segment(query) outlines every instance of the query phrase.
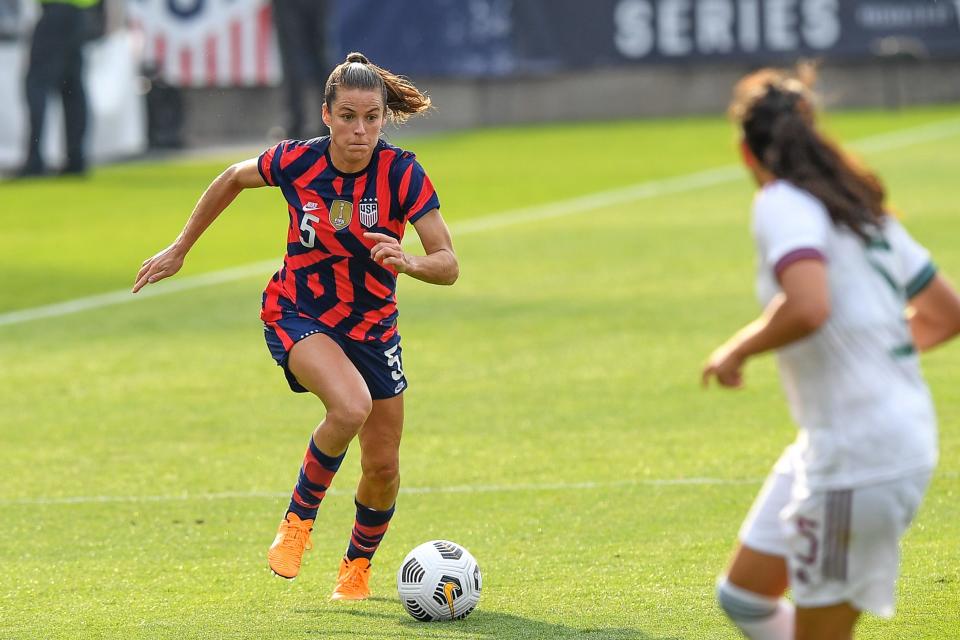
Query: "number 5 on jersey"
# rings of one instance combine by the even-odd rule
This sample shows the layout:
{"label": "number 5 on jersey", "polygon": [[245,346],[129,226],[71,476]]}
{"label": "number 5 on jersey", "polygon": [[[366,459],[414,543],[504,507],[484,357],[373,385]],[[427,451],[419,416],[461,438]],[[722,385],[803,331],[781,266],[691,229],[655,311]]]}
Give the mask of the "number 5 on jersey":
{"label": "number 5 on jersey", "polygon": [[301,236],[300,241],[303,246],[307,248],[312,248],[315,246],[316,236],[316,231],[313,225],[319,222],[319,217],[313,215],[308,213],[304,213],[300,224]]}

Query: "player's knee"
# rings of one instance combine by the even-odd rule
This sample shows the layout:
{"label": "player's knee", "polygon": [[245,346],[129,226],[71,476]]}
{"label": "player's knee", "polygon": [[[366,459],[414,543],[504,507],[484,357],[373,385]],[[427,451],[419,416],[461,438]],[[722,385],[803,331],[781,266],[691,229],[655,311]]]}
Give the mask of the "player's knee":
{"label": "player's knee", "polygon": [[776,614],[778,607],[778,599],[765,596],[748,591],[732,584],[724,577],[719,580],[716,589],[716,597],[720,606],[729,618],[736,624],[762,621]]}
{"label": "player's knee", "polygon": [[376,485],[384,487],[391,486],[399,481],[399,462],[391,459],[383,459],[366,462],[362,464],[362,471],[365,478],[370,482]]}
{"label": "player's knee", "polygon": [[328,410],[326,419],[340,428],[355,433],[359,431],[367,419],[372,409],[372,402],[369,396],[365,397],[362,396],[342,402],[330,407]]}

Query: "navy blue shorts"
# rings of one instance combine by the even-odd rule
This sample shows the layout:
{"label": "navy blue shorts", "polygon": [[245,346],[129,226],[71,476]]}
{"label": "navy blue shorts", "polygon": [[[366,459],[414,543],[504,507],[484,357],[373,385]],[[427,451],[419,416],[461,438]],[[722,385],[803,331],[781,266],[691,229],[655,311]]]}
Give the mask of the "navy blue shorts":
{"label": "navy blue shorts", "polygon": [[386,399],[399,395],[407,388],[407,382],[402,368],[400,338],[398,332],[386,342],[360,342],[349,338],[312,319],[298,316],[287,316],[274,323],[265,324],[265,340],[273,358],[282,368],[291,389],[296,392],[309,392],[296,379],[288,366],[289,351],[295,343],[313,334],[322,333],[338,344],[362,376],[374,400]]}

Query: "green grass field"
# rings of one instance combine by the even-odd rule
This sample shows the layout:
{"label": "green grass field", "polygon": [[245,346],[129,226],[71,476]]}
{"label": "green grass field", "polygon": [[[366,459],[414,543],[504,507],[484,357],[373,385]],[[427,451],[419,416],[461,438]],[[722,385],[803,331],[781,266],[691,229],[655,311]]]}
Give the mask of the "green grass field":
{"label": "green grass field", "polygon": [[[618,200],[598,198],[520,218],[496,214],[734,164],[734,133],[720,117],[491,130],[399,141],[417,151],[439,191],[461,261],[462,279],[450,289],[403,280],[399,291],[408,394],[399,509],[374,565],[372,601],[348,604],[327,601],[353,519],[352,490],[358,474],[357,451],[352,449],[322,509],[303,571],[292,583],[271,576],[264,558],[293,484],[309,433],[323,415],[317,399],[291,394],[263,344],[258,299],[271,270],[225,282],[66,315],[2,324],[10,312],[130,287],[140,262],[173,240],[206,184],[234,158],[103,167],[88,181],[43,181],[0,186],[0,638],[364,638],[736,639],[713,600],[713,585],[762,478],[794,434],[769,356],[750,364],[746,389],[735,394],[699,388],[699,365],[714,346],[757,312],[752,290],[754,256],[747,226],[752,189],[745,175],[685,189],[683,179],[661,194]],[[942,464],[904,549],[898,614],[893,621],[863,620],[858,638],[950,638],[960,633],[960,475],[960,389],[956,382],[960,344],[923,357],[941,418]],[[957,216],[956,176],[960,174],[960,106],[895,112],[843,113],[829,117],[827,128],[847,143],[870,138],[861,155],[886,178],[895,205],[947,274],[960,280],[960,220]],[[416,624],[396,600],[395,571],[409,548],[434,537],[459,541],[479,559],[485,587],[479,610],[458,623]],[[287,221],[279,191],[262,189],[244,193],[195,247],[179,279],[276,258],[279,264]]]}

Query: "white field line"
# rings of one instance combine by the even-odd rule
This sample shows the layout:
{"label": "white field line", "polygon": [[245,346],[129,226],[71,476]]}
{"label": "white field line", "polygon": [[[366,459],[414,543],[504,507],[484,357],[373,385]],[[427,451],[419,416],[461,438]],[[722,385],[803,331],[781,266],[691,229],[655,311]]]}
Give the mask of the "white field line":
{"label": "white field line", "polygon": [[[642,479],[614,481],[590,481],[571,483],[530,483],[478,485],[455,485],[443,487],[407,487],[399,489],[401,494],[465,494],[610,489],[630,487],[647,487],[705,485],[735,486],[740,485],[759,485],[763,479],[731,479],[702,477],[668,479]],[[291,497],[289,492],[252,492],[232,492],[161,495],[74,496],[47,498],[29,498],[0,500],[0,506],[27,506],[112,503],[153,503],[230,500],[235,499],[282,499]],[[348,494],[352,495],[352,491],[329,489],[328,495]]]}
{"label": "white field line", "polygon": [[145,288],[133,295],[128,288],[111,292],[78,298],[59,303],[24,309],[0,314],[0,326],[9,325],[45,318],[61,316],[83,311],[136,301],[140,298],[148,298],[213,285],[226,283],[257,275],[261,276],[277,269],[281,262],[279,259],[259,262],[207,273],[175,279],[169,279]]}
{"label": "white field line", "polygon": [[[764,478],[733,478],[691,477],[687,478],[668,478],[628,479],[617,481],[599,481],[470,485],[455,485],[439,487],[402,487],[399,493],[410,495],[435,494],[466,494],[615,489],[637,487],[712,486],[735,486],[760,485]],[[269,492],[247,491],[245,492],[187,493],[167,495],[117,495],[20,498],[12,499],[0,499],[0,507],[116,503],[158,503],[258,499],[286,499],[290,497],[290,492]],[[935,473],[934,480],[954,480],[960,477],[960,471],[943,471]],[[328,495],[352,495],[353,490],[329,489]]]}
{"label": "white field line", "polygon": [[937,141],[954,136],[960,135],[960,119],[948,119],[928,124],[875,135],[864,138],[851,144],[850,147],[861,153],[871,153],[895,150],[910,146]]}
{"label": "white field line", "polygon": [[[729,183],[744,176],[744,170],[738,165],[729,165],[675,177],[651,181],[544,204],[505,211],[450,225],[454,237],[525,223],[566,216],[571,214]],[[254,276],[265,276],[280,266],[281,260],[277,259],[258,262],[217,271],[160,282],[145,288],[135,295],[126,289],[74,299],[69,301],[13,311],[0,314],[0,326],[10,325],[80,312],[203,287],[235,281]],[[868,137],[853,143],[851,147],[861,152],[877,152],[888,151],[960,135],[960,119],[950,119],[934,123]]]}

